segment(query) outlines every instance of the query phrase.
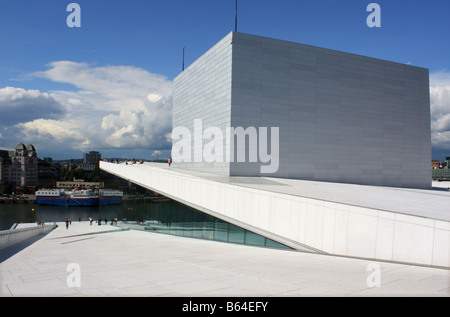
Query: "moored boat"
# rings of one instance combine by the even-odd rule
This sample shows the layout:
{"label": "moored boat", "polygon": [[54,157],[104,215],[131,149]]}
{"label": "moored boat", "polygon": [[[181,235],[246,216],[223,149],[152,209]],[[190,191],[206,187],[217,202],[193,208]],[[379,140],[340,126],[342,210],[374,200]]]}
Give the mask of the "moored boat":
{"label": "moored boat", "polygon": [[122,191],[112,190],[101,190],[98,196],[90,189],[77,189],[69,191],[66,191],[62,189],[42,189],[37,191],[36,192],[36,203],[44,205],[67,206],[92,206],[116,204],[121,203],[123,195]]}
{"label": "moored boat", "polygon": [[104,205],[117,204],[121,203],[123,196],[123,192],[118,190],[100,189],[99,192],[99,205]]}

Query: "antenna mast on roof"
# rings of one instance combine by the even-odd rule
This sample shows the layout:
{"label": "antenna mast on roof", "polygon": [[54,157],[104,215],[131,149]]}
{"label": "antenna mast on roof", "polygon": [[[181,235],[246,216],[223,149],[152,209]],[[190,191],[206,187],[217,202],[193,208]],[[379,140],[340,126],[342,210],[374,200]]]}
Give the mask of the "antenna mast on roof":
{"label": "antenna mast on roof", "polygon": [[183,47],[183,58],[182,67],[182,71],[184,71],[185,67],[185,47]]}
{"label": "antenna mast on roof", "polygon": [[236,0],[236,4],[235,8],[236,6],[235,13],[235,32],[237,32],[238,16],[238,0]]}

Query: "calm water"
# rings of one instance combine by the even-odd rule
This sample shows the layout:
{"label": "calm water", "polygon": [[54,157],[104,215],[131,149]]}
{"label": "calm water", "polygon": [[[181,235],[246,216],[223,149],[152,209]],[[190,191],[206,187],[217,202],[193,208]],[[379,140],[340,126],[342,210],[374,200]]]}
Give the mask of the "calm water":
{"label": "calm water", "polygon": [[130,220],[138,220],[150,218],[151,215],[165,213],[174,208],[176,202],[172,201],[166,202],[124,202],[118,205],[91,207],[74,207],[52,206],[46,206],[34,204],[0,204],[0,230],[9,230],[14,223],[31,223],[43,220],[48,223],[53,222],[60,222],[68,218],[74,221],[88,221],[89,216],[95,220],[99,218],[110,220],[116,216],[119,220],[125,219]]}
{"label": "calm water", "polygon": [[144,201],[136,202],[124,201],[119,205],[88,207],[78,207],[46,206],[34,204],[0,204],[0,230],[9,230],[14,223],[34,223],[43,220],[47,223],[61,222],[68,218],[75,222],[79,220],[88,221],[89,217],[94,219],[111,220],[116,217],[120,220],[137,221],[141,224],[135,224],[133,228],[140,230],[148,230],[181,236],[235,243],[269,247],[286,249],[287,247],[279,243],[204,213],[175,201],[159,202]]}

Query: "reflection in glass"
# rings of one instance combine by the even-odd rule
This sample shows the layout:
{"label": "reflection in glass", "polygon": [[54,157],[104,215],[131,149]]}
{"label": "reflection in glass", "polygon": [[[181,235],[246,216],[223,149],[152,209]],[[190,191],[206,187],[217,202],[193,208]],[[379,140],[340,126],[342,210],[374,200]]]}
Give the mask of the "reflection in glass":
{"label": "reflection in glass", "polygon": [[121,226],[139,230],[143,230],[174,235],[188,237],[234,243],[274,248],[291,249],[286,246],[247,230],[219,219],[190,207],[174,201],[163,204],[153,203],[145,203],[136,205],[129,212],[128,219],[135,219],[132,221],[124,221],[119,224]]}
{"label": "reflection in glass", "polygon": [[229,238],[228,242],[244,244],[245,233],[244,229],[241,228],[232,224],[229,224]]}
{"label": "reflection in glass", "polygon": [[245,244],[263,246],[265,246],[265,241],[266,239],[262,236],[249,231],[246,231],[245,236]]}
{"label": "reflection in glass", "polygon": [[209,240],[213,240],[214,236],[214,223],[215,225],[214,217],[211,216],[206,214],[203,214],[203,234],[202,238],[205,239]]}
{"label": "reflection in glass", "polygon": [[227,242],[228,240],[228,223],[220,219],[216,218],[215,221],[215,236],[213,237],[216,239],[214,240]]}
{"label": "reflection in glass", "polygon": [[193,214],[192,235],[192,237],[197,238],[202,238],[202,216],[200,212],[194,211]]}

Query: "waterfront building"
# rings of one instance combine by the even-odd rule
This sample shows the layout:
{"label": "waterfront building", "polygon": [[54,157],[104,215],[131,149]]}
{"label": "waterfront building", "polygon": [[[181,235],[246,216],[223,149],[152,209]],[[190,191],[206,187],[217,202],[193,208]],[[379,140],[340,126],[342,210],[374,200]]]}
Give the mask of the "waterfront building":
{"label": "waterfront building", "polygon": [[441,164],[440,161],[436,160],[432,160],[432,167],[433,169],[437,169],[441,168]]}
{"label": "waterfront building", "polygon": [[84,163],[89,164],[94,164],[98,163],[98,162],[101,158],[101,153],[97,151],[91,151],[88,153],[84,153]]}
{"label": "waterfront building", "polygon": [[97,151],[91,151],[88,153],[84,153],[83,158],[83,163],[79,164],[77,168],[80,168],[87,172],[91,172],[94,171],[96,164],[98,164],[99,160],[101,160],[101,153]]}
{"label": "waterfront building", "polygon": [[9,191],[16,187],[31,187],[35,186],[38,180],[38,161],[36,149],[32,144],[25,146],[22,142],[13,150],[0,150],[0,177],[1,191]]}
{"label": "waterfront building", "polygon": [[437,160],[433,160],[432,163],[432,178],[433,180],[444,181],[449,181],[450,179],[450,167],[449,169],[450,163],[450,157],[446,157],[446,159],[443,163]]}
{"label": "waterfront building", "polygon": [[442,168],[438,169],[433,169],[432,172],[432,178],[435,180],[439,180],[444,181],[442,180],[449,181],[450,181],[450,169],[446,168]]}

